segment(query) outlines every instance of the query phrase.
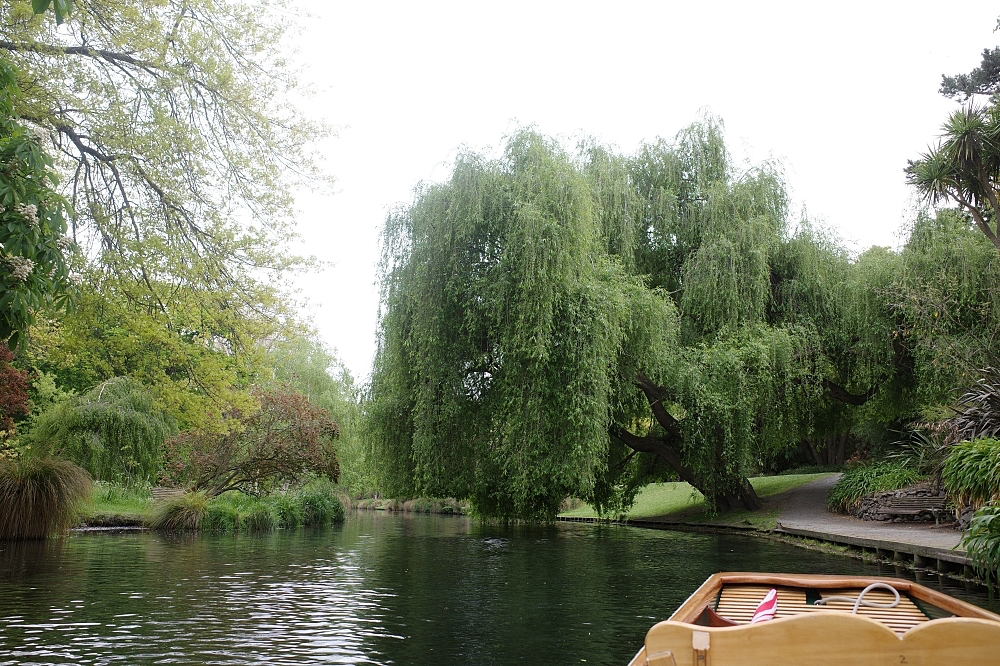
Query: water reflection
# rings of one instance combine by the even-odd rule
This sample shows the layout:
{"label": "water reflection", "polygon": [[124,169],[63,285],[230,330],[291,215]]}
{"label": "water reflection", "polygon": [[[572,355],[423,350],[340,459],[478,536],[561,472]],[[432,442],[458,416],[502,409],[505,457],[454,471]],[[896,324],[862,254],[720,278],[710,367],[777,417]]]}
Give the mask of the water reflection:
{"label": "water reflection", "polygon": [[[666,617],[710,574],[719,570],[768,570],[895,575],[894,571],[750,537],[657,531],[597,525],[569,524],[505,527],[473,523],[462,517],[401,516],[361,513],[337,529],[254,535],[79,534],[51,542],[0,544],[0,664],[47,664],[172,663],[181,664],[320,663],[339,664],[553,663],[625,664],[653,622]],[[982,594],[949,587],[945,591],[985,605]],[[925,584],[943,585],[933,576]]]}

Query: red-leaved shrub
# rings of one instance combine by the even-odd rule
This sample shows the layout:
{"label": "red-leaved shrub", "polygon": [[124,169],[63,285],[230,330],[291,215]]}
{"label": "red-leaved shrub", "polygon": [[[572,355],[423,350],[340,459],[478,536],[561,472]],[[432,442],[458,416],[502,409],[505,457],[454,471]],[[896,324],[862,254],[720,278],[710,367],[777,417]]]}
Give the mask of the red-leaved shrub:
{"label": "red-leaved shrub", "polygon": [[185,431],[165,442],[166,474],[168,481],[212,497],[228,490],[238,490],[253,494],[267,490],[278,484],[296,482],[309,473],[319,474],[335,481],[339,478],[339,464],[333,442],[339,435],[339,427],[326,410],[315,406],[303,395],[288,388],[257,392],[261,409],[251,414],[232,412],[228,415],[240,425],[226,434],[197,431]]}

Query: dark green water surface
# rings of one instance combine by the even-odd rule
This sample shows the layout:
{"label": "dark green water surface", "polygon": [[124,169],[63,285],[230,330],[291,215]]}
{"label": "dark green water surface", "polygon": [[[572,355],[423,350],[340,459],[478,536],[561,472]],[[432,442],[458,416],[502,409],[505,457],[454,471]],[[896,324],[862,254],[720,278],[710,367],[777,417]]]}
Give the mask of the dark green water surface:
{"label": "dark green water surface", "polygon": [[[388,515],[359,512],[341,528],[256,535],[165,536],[151,533],[106,534],[80,533],[46,543],[0,544],[0,664],[581,664],[622,664],[640,648],[644,634],[653,623],[667,617],[708,575],[721,570],[742,570],[897,575],[896,571],[757,538],[573,523],[539,527],[481,525],[461,517]],[[930,578],[922,582],[984,606],[985,595]]]}

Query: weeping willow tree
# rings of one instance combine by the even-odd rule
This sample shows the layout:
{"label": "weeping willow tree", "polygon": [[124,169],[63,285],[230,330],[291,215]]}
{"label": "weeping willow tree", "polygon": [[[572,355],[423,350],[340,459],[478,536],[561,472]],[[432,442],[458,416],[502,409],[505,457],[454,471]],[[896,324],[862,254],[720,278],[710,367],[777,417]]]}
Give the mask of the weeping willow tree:
{"label": "weeping willow tree", "polygon": [[547,517],[569,493],[592,497],[610,463],[607,431],[620,400],[636,401],[620,392],[618,366],[647,358],[654,367],[677,318],[669,302],[626,274],[601,248],[601,233],[589,182],[559,146],[527,131],[511,139],[501,160],[491,161],[465,154],[457,162],[451,182],[422,190],[414,205],[391,216],[385,228],[382,330],[368,405],[376,445],[374,454],[389,493],[469,497],[481,513],[492,516]]}
{"label": "weeping willow tree", "polygon": [[[843,427],[828,418],[834,404],[849,409],[869,403],[885,381],[873,381],[893,359],[885,349],[890,332],[880,323],[863,350],[850,350],[849,326],[862,326],[865,292],[851,282],[853,264],[839,247],[787,229],[787,195],[778,169],[767,164],[738,173],[725,149],[720,123],[710,118],[627,158],[588,140],[575,155],[531,131],[511,137],[500,160],[464,153],[448,182],[420,189],[413,203],[388,217],[383,240],[381,331],[367,406],[374,463],[386,493],[465,496],[487,517],[549,517],[567,494],[585,498],[607,513],[628,507],[640,485],[654,478],[680,478],[700,490],[715,509],[756,508],[760,503],[746,478],[766,451],[795,445],[810,433]],[[848,296],[854,305],[832,304]]]}
{"label": "weeping willow tree", "polygon": [[148,391],[132,379],[122,377],[104,382],[85,394],[58,403],[40,415],[30,435],[30,444],[33,451],[66,458],[78,464],[98,480],[112,481],[129,485],[153,483],[162,470],[163,445],[166,438],[175,433],[175,425],[155,405]]}

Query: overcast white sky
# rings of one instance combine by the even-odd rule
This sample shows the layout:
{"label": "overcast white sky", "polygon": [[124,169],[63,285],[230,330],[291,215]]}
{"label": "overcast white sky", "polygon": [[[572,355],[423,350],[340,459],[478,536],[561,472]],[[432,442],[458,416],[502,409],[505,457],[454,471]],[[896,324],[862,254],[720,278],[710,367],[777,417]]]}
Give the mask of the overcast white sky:
{"label": "overcast white sky", "polygon": [[631,153],[642,142],[672,136],[706,109],[724,120],[730,148],[739,159],[754,162],[774,157],[784,165],[796,212],[805,204],[811,218],[820,218],[861,249],[874,244],[896,246],[901,225],[913,216],[914,202],[904,182],[903,167],[930,144],[954,104],[937,93],[942,73],[967,72],[979,64],[982,49],[1000,44],[1000,33],[994,33],[1000,4],[985,2],[627,2],[354,2],[309,3],[314,14],[298,44],[307,79],[320,90],[308,109],[339,129],[339,135],[321,146],[337,185],[334,196],[302,195],[300,231],[307,251],[335,266],[297,280],[318,329],[358,379],[368,375],[373,354],[378,301],[375,280],[379,229],[389,209],[410,200],[417,182],[445,180],[458,146],[493,151],[513,128],[532,123],[545,134],[568,137],[591,135]]}

